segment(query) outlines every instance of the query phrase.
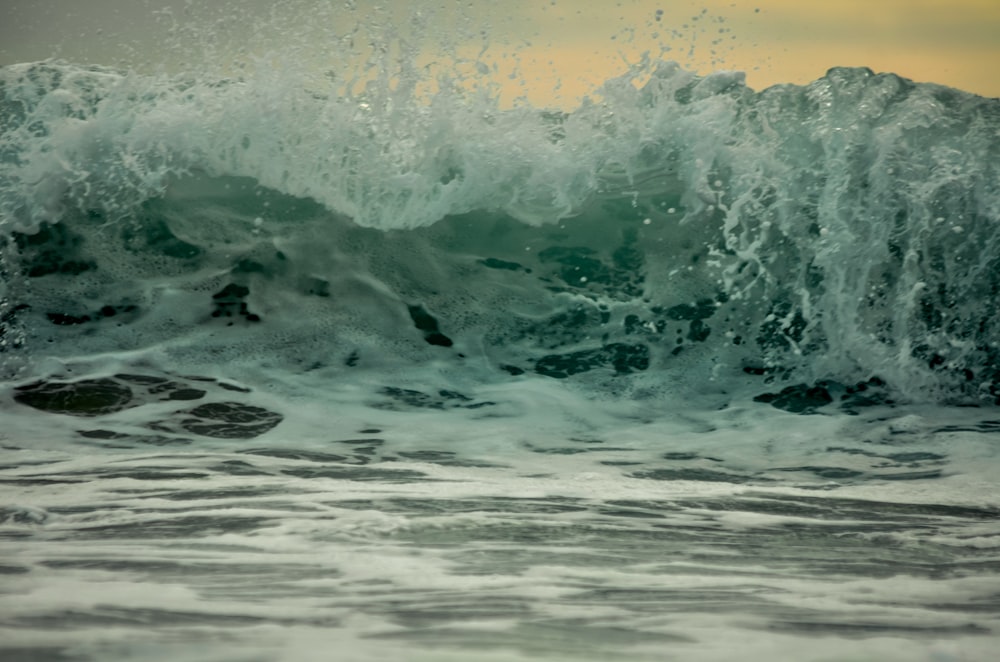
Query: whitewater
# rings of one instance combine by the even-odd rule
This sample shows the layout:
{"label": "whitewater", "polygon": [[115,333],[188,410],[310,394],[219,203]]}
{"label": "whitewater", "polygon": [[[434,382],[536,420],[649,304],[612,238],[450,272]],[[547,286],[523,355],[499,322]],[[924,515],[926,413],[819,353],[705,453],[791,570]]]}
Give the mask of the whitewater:
{"label": "whitewater", "polygon": [[834,68],[813,83],[752,90],[739,72],[694,73],[666,59],[649,56],[603,84],[571,111],[500,101],[487,64],[461,59],[453,75],[408,64],[403,47],[324,75],[279,56],[254,58],[237,71],[150,72],[55,60],[5,66],[0,71],[0,650],[4,660],[862,660],[986,660],[1000,643],[1000,452],[1000,101],[863,68]]}

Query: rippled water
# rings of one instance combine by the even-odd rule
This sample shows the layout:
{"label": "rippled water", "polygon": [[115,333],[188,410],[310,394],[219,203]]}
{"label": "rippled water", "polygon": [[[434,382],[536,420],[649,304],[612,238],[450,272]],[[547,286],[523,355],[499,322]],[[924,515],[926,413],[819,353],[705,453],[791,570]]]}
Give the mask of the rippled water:
{"label": "rippled water", "polygon": [[[487,408],[438,410],[431,395],[383,396],[379,406],[287,410],[302,434],[256,433],[255,422],[271,421],[264,397],[236,383],[130,375],[106,379],[152,391],[127,422],[108,414],[75,417],[5,407],[5,420],[0,519],[0,622],[5,660],[99,660],[508,659],[748,659],[987,660],[995,645],[1000,609],[1000,521],[993,474],[1000,421],[974,409],[868,407],[860,414],[794,415],[754,402],[644,421],[624,422],[612,431],[578,422],[573,436],[554,437],[504,416],[483,416]],[[206,427],[176,395],[194,395],[231,405],[206,411],[243,411],[243,423]],[[156,421],[142,435],[128,431],[140,422]]]}

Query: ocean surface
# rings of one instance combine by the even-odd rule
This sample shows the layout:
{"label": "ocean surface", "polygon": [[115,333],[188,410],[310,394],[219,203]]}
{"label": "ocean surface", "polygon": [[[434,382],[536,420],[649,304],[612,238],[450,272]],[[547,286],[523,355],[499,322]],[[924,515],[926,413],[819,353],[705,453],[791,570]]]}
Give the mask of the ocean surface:
{"label": "ocean surface", "polygon": [[0,68],[0,659],[13,661],[602,660],[989,660],[1000,645],[1000,101],[864,69],[834,69],[811,84],[749,89],[738,72],[698,76],[668,62],[650,62],[609,82],[572,112],[512,105],[440,79],[429,94],[401,80],[373,79],[338,88],[275,66],[226,77],[142,73],[55,60]]}

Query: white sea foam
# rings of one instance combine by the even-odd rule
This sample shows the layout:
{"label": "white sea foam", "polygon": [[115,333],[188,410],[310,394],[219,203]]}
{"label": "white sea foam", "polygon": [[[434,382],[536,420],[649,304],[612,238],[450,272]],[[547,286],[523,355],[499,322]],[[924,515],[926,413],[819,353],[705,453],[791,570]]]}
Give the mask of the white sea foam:
{"label": "white sea foam", "polygon": [[[786,654],[809,660],[874,656],[889,660],[975,659],[990,646],[996,630],[996,498],[984,490],[997,459],[993,437],[973,410],[873,410],[862,416],[802,417],[750,405],[722,412],[690,410],[647,423],[595,424],[578,404],[564,421],[536,397],[537,410],[513,418],[471,419],[460,411],[377,411],[361,405],[284,402],[282,425],[253,441],[200,440],[197,446],[143,448],[137,435],[79,452],[80,440],[58,439],[59,427],[14,409],[5,430],[2,544],[7,589],[0,598],[5,646],[30,650],[72,650],[83,659],[158,659],[180,654],[208,660],[309,659],[318,647],[358,661],[406,652],[407,659],[566,659],[595,658],[660,659],[666,653],[696,660],[723,660],[738,649],[750,660]],[[908,420],[905,440],[885,427]],[[44,440],[30,444],[29,417]],[[932,467],[946,477],[912,475]],[[127,431],[111,417],[99,425]]]}

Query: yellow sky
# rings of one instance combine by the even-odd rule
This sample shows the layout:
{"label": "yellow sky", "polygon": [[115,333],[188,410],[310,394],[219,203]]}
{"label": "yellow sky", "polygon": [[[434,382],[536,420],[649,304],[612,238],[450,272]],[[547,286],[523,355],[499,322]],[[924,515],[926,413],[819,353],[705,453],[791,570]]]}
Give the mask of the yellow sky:
{"label": "yellow sky", "polygon": [[[749,85],[757,89],[778,83],[806,83],[823,75],[831,66],[867,66],[877,71],[893,72],[916,80],[943,83],[987,96],[1000,97],[1000,0],[716,0],[651,2],[638,0],[617,2],[560,2],[554,8],[545,3],[532,3],[535,9],[526,11],[541,37],[533,54],[543,86],[546,76],[545,61],[552,58],[568,92],[580,92],[619,69],[620,54],[635,60],[643,50],[657,51],[661,44],[673,47],[666,55],[703,74],[718,68],[745,71]],[[613,40],[609,38],[615,32],[634,28],[634,33]],[[657,8],[664,12],[659,22],[654,19]]]}
{"label": "yellow sky", "polygon": [[[367,22],[393,20],[406,25],[416,10],[437,22],[423,42],[471,40],[460,52],[477,54],[482,40],[475,35],[485,29],[490,46],[483,59],[498,66],[508,97],[526,92],[533,102],[569,106],[604,80],[623,71],[623,60],[634,61],[645,51],[659,53],[703,74],[717,68],[746,71],[748,83],[757,89],[781,82],[804,83],[820,77],[831,66],[865,66],[923,81],[939,82],[987,96],[1000,97],[1000,0],[365,0],[5,0],[0,7],[0,65],[57,56],[81,62],[133,66],[193,66],[176,60],[207,49],[245,54],[300,38],[309,57],[321,59],[329,39]],[[190,48],[166,48],[164,44],[191,28]]]}

